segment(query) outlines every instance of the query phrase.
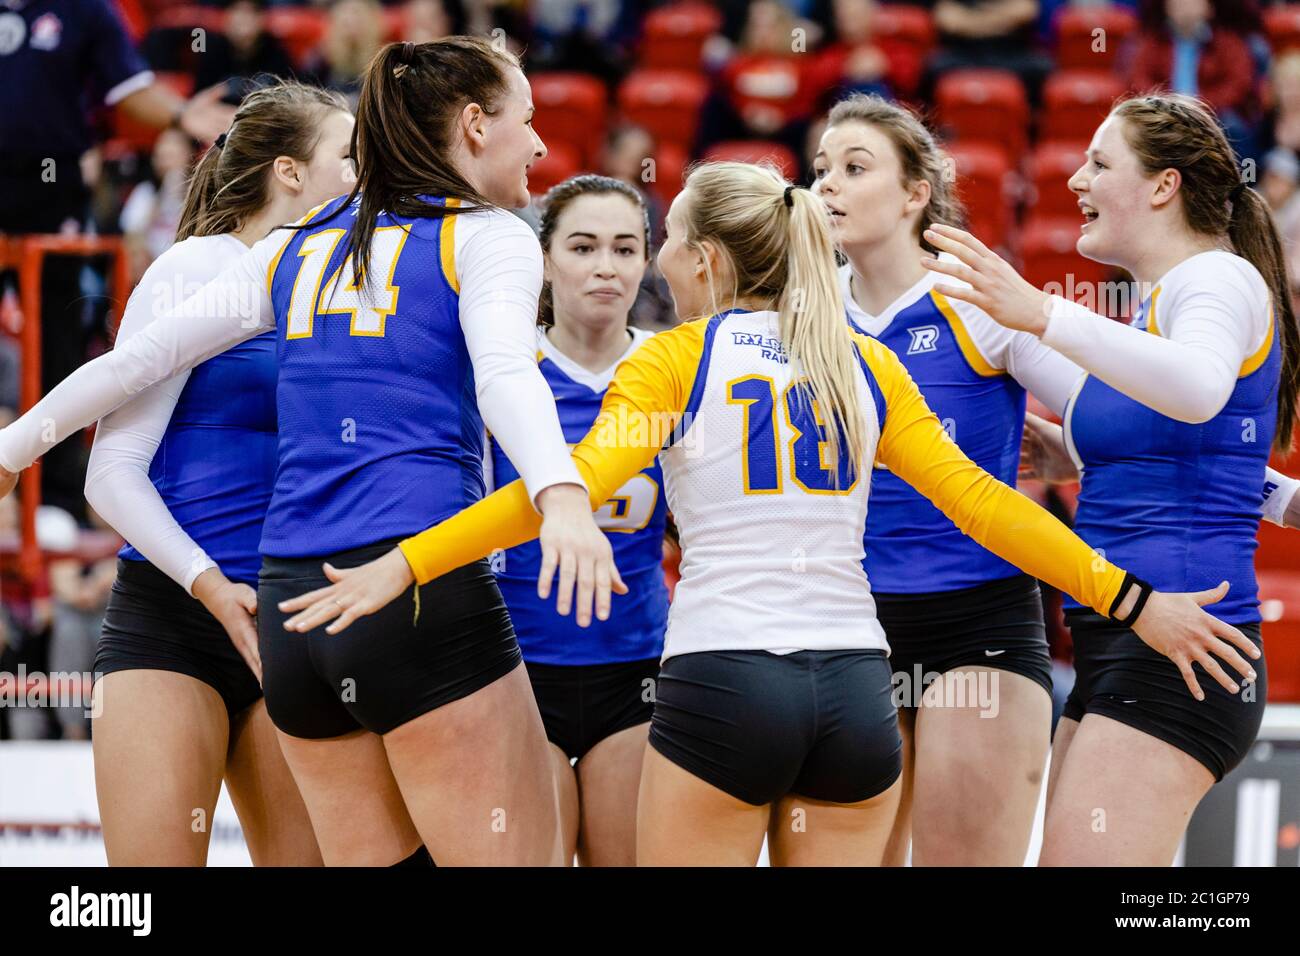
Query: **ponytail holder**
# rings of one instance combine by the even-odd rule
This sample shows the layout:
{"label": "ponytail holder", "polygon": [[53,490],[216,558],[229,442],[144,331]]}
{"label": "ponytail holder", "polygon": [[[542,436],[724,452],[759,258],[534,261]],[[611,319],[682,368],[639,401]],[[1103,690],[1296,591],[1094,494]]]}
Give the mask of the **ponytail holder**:
{"label": "ponytail holder", "polygon": [[1235,202],[1239,201],[1246,188],[1245,183],[1239,182],[1231,189],[1229,197],[1230,201]]}
{"label": "ponytail holder", "polygon": [[219,149],[223,148],[227,139],[227,133],[223,132],[214,140],[214,146]]}
{"label": "ponytail holder", "polygon": [[413,62],[415,55],[415,43],[407,41],[403,43],[398,54],[399,62],[393,69],[393,75],[395,79],[401,79]]}
{"label": "ponytail holder", "polygon": [[788,185],[784,190],[783,199],[784,197],[784,202],[787,208],[793,208],[793,203],[792,194],[793,190],[797,188],[795,185]]}

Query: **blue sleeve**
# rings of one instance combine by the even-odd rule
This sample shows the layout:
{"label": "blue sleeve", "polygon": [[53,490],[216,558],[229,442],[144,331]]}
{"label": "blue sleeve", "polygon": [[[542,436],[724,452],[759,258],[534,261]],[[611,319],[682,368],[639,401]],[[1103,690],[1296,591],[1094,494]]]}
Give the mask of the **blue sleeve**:
{"label": "blue sleeve", "polygon": [[90,47],[90,69],[94,91],[101,100],[122,83],[149,70],[148,65],[136,49],[119,16],[108,0],[83,0],[92,40]]}

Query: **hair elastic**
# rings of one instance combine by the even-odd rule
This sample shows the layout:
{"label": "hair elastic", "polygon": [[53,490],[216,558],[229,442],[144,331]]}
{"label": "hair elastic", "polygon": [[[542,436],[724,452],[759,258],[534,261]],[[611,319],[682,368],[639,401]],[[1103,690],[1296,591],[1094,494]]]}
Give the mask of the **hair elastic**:
{"label": "hair elastic", "polygon": [[784,202],[787,208],[793,208],[793,204],[792,193],[794,189],[799,188],[794,185],[787,185],[784,190]]}

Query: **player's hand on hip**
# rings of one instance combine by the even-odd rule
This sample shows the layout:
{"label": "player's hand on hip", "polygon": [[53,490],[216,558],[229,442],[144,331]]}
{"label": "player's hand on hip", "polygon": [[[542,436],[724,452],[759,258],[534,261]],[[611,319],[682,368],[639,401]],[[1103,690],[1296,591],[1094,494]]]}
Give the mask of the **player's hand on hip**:
{"label": "player's hand on hip", "polygon": [[1226,595],[1230,585],[1225,580],[1217,588],[1195,593],[1171,593],[1153,592],[1132,628],[1145,643],[1174,662],[1195,699],[1203,701],[1205,697],[1191,665],[1197,663],[1228,692],[1236,694],[1240,688],[1219,663],[1218,658],[1230,665],[1248,682],[1253,682],[1257,675],[1249,663],[1238,652],[1238,648],[1253,660],[1259,658],[1263,651],[1238,629],[1225,623],[1203,610],[1203,606],[1220,602]]}
{"label": "player's hand on hip", "polygon": [[219,568],[212,567],[204,571],[194,580],[191,590],[193,595],[222,625],[238,651],[261,684],[262,678],[256,621],[257,607],[257,593],[247,584],[230,581]]}
{"label": "player's hand on hip", "polygon": [[1018,477],[1022,479],[1035,479],[1051,484],[1057,484],[1078,481],[1079,477],[1078,471],[1065,448],[1062,427],[1030,413],[1026,413],[1022,442]]}
{"label": "player's hand on hip", "polygon": [[281,602],[278,606],[283,613],[297,613],[283,623],[286,630],[305,633],[328,621],[334,621],[325,629],[328,634],[337,634],[359,618],[377,612],[403,593],[415,583],[415,576],[400,549],[394,548],[379,558],[354,568],[338,569],[327,563],[322,566],[332,585]]}
{"label": "player's hand on hip", "polygon": [[578,626],[586,627],[591,624],[593,598],[596,618],[603,621],[609,618],[613,593],[626,594],[628,590],[617,571],[608,537],[596,526],[586,489],[574,484],[562,484],[544,489],[537,497],[537,504],[544,517],[540,535],[541,563],[538,580],[538,596],[544,600],[549,598],[555,573],[559,571],[556,600],[556,612],[566,616],[573,607]]}
{"label": "player's hand on hip", "polygon": [[1046,328],[1050,309],[1050,297],[1020,276],[1016,270],[969,232],[950,226],[934,224],[924,232],[924,237],[935,249],[955,256],[956,262],[925,256],[921,262],[928,270],[958,279],[966,286],[940,282],[933,287],[939,294],[975,305],[1005,327],[1041,335]]}

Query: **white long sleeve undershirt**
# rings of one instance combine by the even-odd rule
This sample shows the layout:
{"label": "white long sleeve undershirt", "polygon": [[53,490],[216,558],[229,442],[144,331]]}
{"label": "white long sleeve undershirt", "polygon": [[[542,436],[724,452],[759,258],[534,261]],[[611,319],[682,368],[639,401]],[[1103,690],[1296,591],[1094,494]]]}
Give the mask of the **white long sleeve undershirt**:
{"label": "white long sleeve undershirt", "polygon": [[[546,487],[563,483],[583,484],[566,448],[553,398],[535,361],[536,309],[542,266],[540,247],[530,227],[508,213],[495,210],[458,217],[454,228],[456,273],[460,288],[459,319],[474,371],[480,413],[486,425],[518,468],[533,498]],[[59,441],[131,400],[136,394],[276,325],[267,282],[267,271],[292,234],[278,229],[179,306],[166,301],[169,293],[163,282],[148,290],[159,318],[111,351],[81,367],[18,420],[0,432],[0,464],[13,472],[25,467]]]}

